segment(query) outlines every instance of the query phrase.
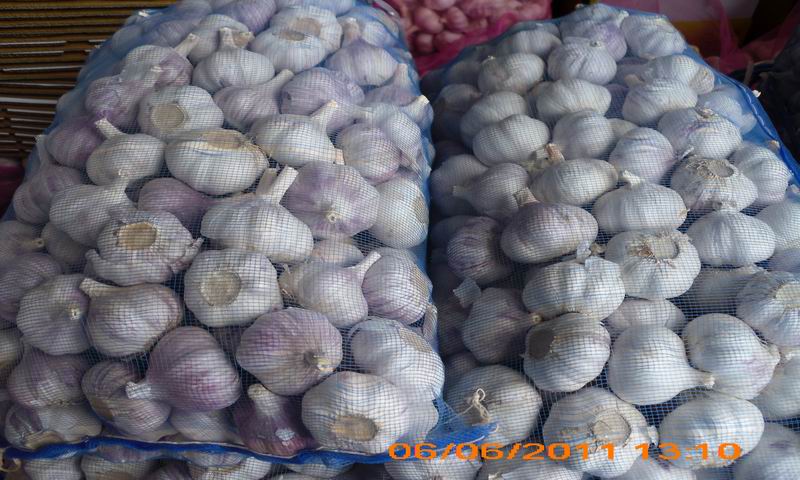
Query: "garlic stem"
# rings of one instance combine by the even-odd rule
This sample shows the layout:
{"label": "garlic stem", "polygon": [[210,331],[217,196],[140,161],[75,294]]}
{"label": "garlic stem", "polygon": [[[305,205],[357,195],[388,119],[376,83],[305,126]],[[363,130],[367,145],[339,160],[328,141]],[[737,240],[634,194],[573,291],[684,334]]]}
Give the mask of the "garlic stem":
{"label": "garlic stem", "polygon": [[481,295],[481,289],[475,281],[467,277],[459,286],[452,291],[458,300],[460,305],[465,309],[472,305]]}
{"label": "garlic stem", "polygon": [[626,170],[623,170],[620,175],[620,180],[626,184],[632,186],[637,186],[646,182],[641,178]]}
{"label": "garlic stem", "polygon": [[321,127],[323,131],[326,130],[328,125],[334,117],[339,107],[338,102],[334,100],[330,100],[308,116]]}
{"label": "garlic stem", "polygon": [[315,368],[319,371],[325,373],[332,373],[335,368],[334,363],[330,361],[327,357],[318,354],[317,352],[309,351],[304,354],[304,361],[309,365]]}
{"label": "garlic stem", "polygon": [[199,43],[200,39],[197,35],[193,33],[189,33],[186,38],[173,48],[178,54],[185,58],[186,58],[193,48]]}
{"label": "garlic stem", "polygon": [[516,201],[518,206],[521,207],[529,203],[533,203],[538,201],[534,196],[530,189],[526,187],[513,195]]}
{"label": "garlic stem", "polygon": [[347,17],[344,21],[343,28],[343,37],[341,45],[343,48],[358,40],[361,34],[359,26],[356,19],[351,17]]}
{"label": "garlic stem", "polygon": [[348,270],[355,273],[356,277],[359,281],[359,285],[363,280],[367,272],[371,266],[381,258],[380,252],[373,251],[360,262],[352,267],[348,267]]}
{"label": "garlic stem", "polygon": [[104,284],[89,278],[86,278],[81,282],[80,287],[81,291],[82,291],[91,298],[95,298],[112,293],[120,288],[115,286]]}
{"label": "garlic stem", "polygon": [[413,101],[407,105],[403,106],[402,109],[409,117],[414,118],[419,118],[425,115],[425,110],[430,103],[428,99],[424,95],[420,95]]}
{"label": "garlic stem", "polygon": [[125,387],[126,396],[130,399],[150,400],[160,398],[157,390],[155,386],[145,381],[137,383],[133,382],[128,382]]}
{"label": "garlic stem", "polygon": [[219,31],[221,38],[220,40],[221,46],[220,50],[225,49],[234,49],[239,48],[234,41],[232,28],[226,27],[222,27]]}
{"label": "garlic stem", "polygon": [[278,204],[284,196],[289,188],[295,180],[298,174],[298,171],[291,167],[285,166],[273,181],[269,185],[263,193],[259,192],[257,194],[267,200],[271,203]]}
{"label": "garlic stem", "polygon": [[95,122],[95,126],[106,139],[108,139],[123,135],[126,135],[106,119],[103,118]]}
{"label": "garlic stem", "polygon": [[268,93],[279,92],[285,84],[289,82],[294,77],[294,73],[290,70],[282,70],[269,81],[260,85],[253,87],[253,91]]}

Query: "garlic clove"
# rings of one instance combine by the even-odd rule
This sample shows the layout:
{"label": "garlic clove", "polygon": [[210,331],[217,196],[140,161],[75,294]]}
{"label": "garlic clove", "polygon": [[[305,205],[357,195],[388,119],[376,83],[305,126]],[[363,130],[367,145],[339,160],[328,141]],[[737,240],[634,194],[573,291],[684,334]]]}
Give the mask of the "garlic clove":
{"label": "garlic clove", "polygon": [[452,196],[468,201],[478,213],[502,221],[514,215],[522,205],[533,201],[532,196],[528,188],[530,178],[527,171],[522,166],[512,163],[500,163],[492,166],[485,172],[464,186],[455,185],[452,190]]}
{"label": "garlic clove", "polygon": [[776,235],[768,224],[756,217],[752,217],[734,210],[725,209],[706,214],[694,222],[689,228],[687,232],[703,263],[713,266],[729,265],[739,267],[766,260],[774,253],[776,244]]}
{"label": "garlic clove", "polygon": [[547,73],[549,78],[553,80],[581,79],[599,85],[605,85],[614,78],[616,71],[616,62],[603,41],[572,36],[563,38],[563,44],[554,48],[547,57]]}
{"label": "garlic clove", "polygon": [[377,239],[385,245],[394,248],[411,248],[423,243],[427,237],[429,222],[429,216],[428,205],[424,194],[418,185],[414,182],[405,178],[397,177],[380,184],[375,187],[380,195],[378,206],[377,218],[374,224],[370,227],[369,232]]}
{"label": "garlic clove", "polygon": [[632,327],[650,325],[663,326],[677,333],[681,331],[688,321],[682,311],[672,303],[666,300],[644,300],[633,298],[627,298],[622,303],[605,321],[606,326],[612,335],[616,337],[625,330]]}
{"label": "garlic clove", "polygon": [[113,213],[117,212],[121,213],[133,210],[134,206],[125,192],[127,180],[121,179],[109,185],[104,186],[88,185],[75,185],[63,189],[54,196],[50,210],[50,221],[57,228],[70,236],[74,241],[87,246],[95,246],[98,237],[104,227],[111,219]]}
{"label": "garlic clove", "polygon": [[718,209],[720,205],[740,211],[752,204],[756,200],[758,193],[758,188],[740,169],[726,160],[720,159],[711,159],[695,156],[691,156],[680,163],[672,174],[670,181],[670,186],[681,195],[687,207],[692,210],[699,211],[707,210],[711,208]]}
{"label": "garlic clove", "polygon": [[274,75],[275,69],[271,61],[265,56],[258,53],[246,50],[242,47],[253,37],[252,33],[238,34],[239,38],[235,39],[233,30],[228,27],[223,27],[219,30],[220,40],[219,49],[199,62],[192,73],[192,84],[204,89],[212,95],[223,88],[234,86],[253,86],[269,81]]}
{"label": "garlic clove", "polygon": [[608,162],[616,168],[617,172],[627,171],[651,183],[660,184],[667,174],[678,159],[669,140],[656,130],[641,127],[630,130],[621,137],[609,155]]}
{"label": "garlic clove", "polygon": [[534,175],[530,187],[530,191],[537,200],[547,203],[558,203],[577,206],[585,205],[594,201],[602,195],[616,187],[618,176],[614,167],[608,162],[602,160],[586,158],[580,158],[567,161],[559,161]]}
{"label": "garlic clove", "polygon": [[177,217],[186,228],[195,231],[206,211],[218,201],[196,191],[177,179],[167,177],[153,179],[146,183],[139,191],[137,206],[138,210],[153,212],[168,212]]}
{"label": "garlic clove", "polygon": [[106,137],[105,141],[92,152],[86,163],[87,174],[93,183],[100,185],[109,185],[120,179],[125,179],[131,182],[156,175],[160,172],[163,165],[164,143],[158,139],[145,134],[126,134],[117,129],[110,121],[104,118],[95,123],[98,129]]}
{"label": "garlic clove", "polygon": [[78,355],[50,355],[27,346],[21,360],[8,377],[6,387],[11,398],[16,403],[26,408],[37,409],[42,407],[78,404],[83,398],[80,383],[83,375],[89,368],[87,359]]}
{"label": "garlic clove", "polygon": [[295,76],[290,70],[282,70],[275,77],[263,84],[250,86],[230,86],[223,88],[215,93],[213,98],[218,107],[223,111],[226,123],[241,131],[248,131],[255,122],[279,113],[280,91]]}
{"label": "garlic clove", "polygon": [[192,130],[220,128],[224,121],[224,114],[214,102],[208,92],[196,86],[187,85],[165,87],[147,95],[141,100],[138,117],[138,122],[142,132],[163,140],[170,140],[184,133]]}
{"label": "garlic clove", "polygon": [[797,328],[800,311],[796,305],[797,291],[800,286],[797,275],[789,272],[761,272],[752,276],[736,296],[736,316],[758,331],[768,341],[780,346],[800,346],[800,341]]}
{"label": "garlic clove", "polygon": [[62,273],[61,266],[53,257],[42,253],[26,253],[7,263],[4,269],[0,270],[0,320],[14,323],[20,306],[20,301],[27,291]]}
{"label": "garlic clove", "polygon": [[502,163],[516,163],[524,166],[532,154],[542,148],[548,143],[550,136],[549,128],[542,122],[525,115],[517,114],[486,126],[477,132],[472,142],[472,146],[476,157],[485,165],[490,166]]}

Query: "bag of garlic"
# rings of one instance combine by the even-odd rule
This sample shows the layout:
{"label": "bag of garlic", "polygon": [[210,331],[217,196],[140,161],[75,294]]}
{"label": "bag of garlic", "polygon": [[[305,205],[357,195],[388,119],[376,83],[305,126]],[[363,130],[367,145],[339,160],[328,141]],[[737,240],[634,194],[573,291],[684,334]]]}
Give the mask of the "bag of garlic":
{"label": "bag of garlic", "polygon": [[[543,457],[559,456],[550,476],[557,478],[683,479],[696,478],[795,479],[800,473],[800,449],[777,447],[778,434],[800,439],[800,378],[796,354],[800,344],[800,198],[797,185],[800,168],[782,144],[756,98],[745,87],[710,69],[663,17],[594,4],[551,22],[521,23],[494,41],[465,50],[453,63],[423,78],[422,85],[434,104],[433,131],[437,156],[431,176],[432,216],[430,271],[438,313],[441,351],[445,358],[445,399],[471,423],[488,422],[498,425],[486,440],[505,449],[505,460],[486,461],[477,478],[547,478],[548,474],[509,457],[521,444],[544,443]],[[474,478],[474,473],[461,476],[441,470],[442,478]]]}
{"label": "bag of garlic", "polygon": [[[231,479],[245,462],[287,464],[312,474],[326,468],[344,470],[354,463],[385,463],[392,443],[426,441],[439,445],[482,438],[491,427],[465,425],[443,400],[444,366],[436,346],[436,313],[424,264],[428,219],[432,108],[418,89],[418,79],[395,18],[380,9],[356,0],[183,0],[170,8],[139,12],[93,54],[81,73],[78,86],[59,101],[56,120],[38,140],[25,181],[0,227],[0,349],[3,353],[2,380],[4,458],[50,461],[85,452],[108,452],[107,461],[142,461],[165,457],[190,460],[197,468],[230,468]],[[253,479],[265,476],[263,470],[248,467]]]}

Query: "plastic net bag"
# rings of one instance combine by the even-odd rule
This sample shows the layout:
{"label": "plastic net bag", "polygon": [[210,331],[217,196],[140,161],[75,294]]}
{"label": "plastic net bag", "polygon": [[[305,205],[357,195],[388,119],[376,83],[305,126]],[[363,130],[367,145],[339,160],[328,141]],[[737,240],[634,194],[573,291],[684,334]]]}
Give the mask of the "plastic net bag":
{"label": "plastic net bag", "polygon": [[[797,166],[750,90],[709,68],[664,17],[594,5],[552,22],[519,24],[496,40],[465,50],[456,61],[422,80],[434,103],[437,159],[430,179],[434,217],[430,271],[439,313],[439,335],[446,371],[445,399],[457,411],[466,410],[473,398],[483,407],[466,413],[470,422],[490,421],[499,427],[486,438],[497,461],[485,461],[479,478],[628,478],[794,478],[800,470],[800,394],[794,351],[800,346],[798,244]],[[539,462],[519,460],[523,452],[539,457]]]}

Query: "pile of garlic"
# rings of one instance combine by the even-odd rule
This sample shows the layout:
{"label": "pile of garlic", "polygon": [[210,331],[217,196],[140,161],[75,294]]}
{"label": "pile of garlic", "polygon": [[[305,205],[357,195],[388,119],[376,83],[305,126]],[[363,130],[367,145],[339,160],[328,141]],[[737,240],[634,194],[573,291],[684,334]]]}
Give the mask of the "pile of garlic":
{"label": "pile of garlic", "polygon": [[[445,400],[473,423],[494,422],[498,429],[485,440],[507,446],[526,441],[596,445],[586,457],[574,453],[559,465],[568,469],[562,478],[695,478],[695,471],[726,467],[720,478],[795,478],[783,476],[753,476],[772,448],[758,442],[780,419],[800,428],[800,375],[793,369],[800,336],[800,198],[791,173],[748,100],[730,81],[724,80],[689,52],[681,34],[662,17],[630,13],[599,4],[579,9],[555,23],[520,23],[499,39],[464,51],[456,62],[423,78],[424,89],[433,96],[437,160],[430,179],[434,214],[430,271],[439,315],[439,339],[445,362]],[[635,445],[652,443],[651,458],[668,441],[684,450],[705,442],[712,453],[708,459],[683,457],[666,465],[642,461]],[[514,462],[486,463],[477,478],[540,478]],[[715,454],[719,443],[739,443],[744,457],[734,465]],[[599,444],[614,443],[616,458],[610,461]],[[800,466],[800,452],[794,447],[787,462]],[[474,472],[462,476],[440,473],[442,478],[474,478]]]}
{"label": "pile of garlic", "polygon": [[384,453],[393,442],[423,440],[440,420],[434,401],[442,396],[444,365],[434,348],[436,310],[429,304],[432,287],[422,260],[428,225],[427,181],[433,150],[428,134],[433,110],[418,88],[417,77],[394,18],[358,0],[185,0],[165,10],[137,14],[97,52],[81,73],[80,86],[60,101],[55,126],[37,140],[35,169],[13,198],[13,219],[0,223],[0,342],[5,440],[24,450],[101,435],[148,441],[180,441],[236,444],[262,454],[287,457],[316,449],[370,455]]}

